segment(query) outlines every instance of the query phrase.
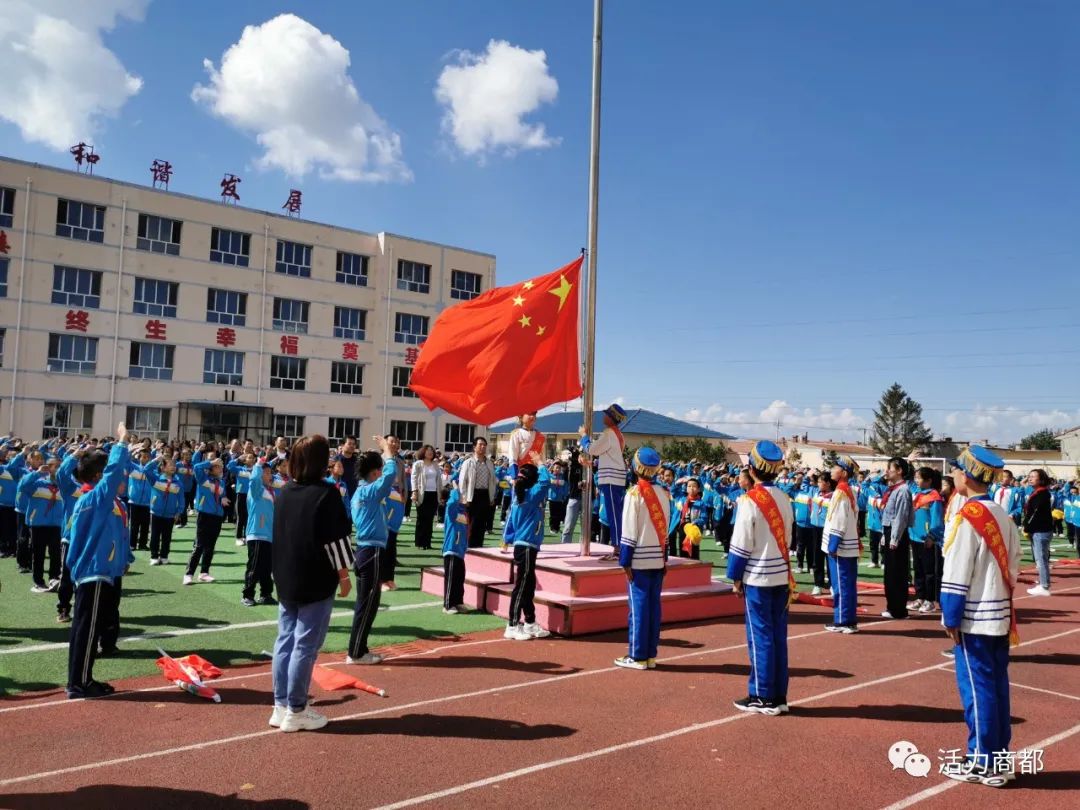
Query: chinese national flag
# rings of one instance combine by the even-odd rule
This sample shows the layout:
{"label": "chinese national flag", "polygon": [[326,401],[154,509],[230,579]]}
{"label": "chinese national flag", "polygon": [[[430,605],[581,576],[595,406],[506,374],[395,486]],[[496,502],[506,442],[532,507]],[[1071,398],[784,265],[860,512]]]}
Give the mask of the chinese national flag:
{"label": "chinese national flag", "polygon": [[578,347],[579,284],[583,257],[549,274],[506,287],[495,288],[470,301],[455,305],[438,316],[411,375],[410,386],[430,410],[439,407],[458,417],[485,425],[575,398],[582,393]]}

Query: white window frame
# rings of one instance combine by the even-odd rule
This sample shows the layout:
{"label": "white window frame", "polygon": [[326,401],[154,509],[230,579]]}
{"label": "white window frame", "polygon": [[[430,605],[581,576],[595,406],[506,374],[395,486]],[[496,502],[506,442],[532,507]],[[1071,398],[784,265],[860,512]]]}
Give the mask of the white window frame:
{"label": "white window frame", "polygon": [[[457,300],[471,300],[479,296],[482,291],[482,275],[474,272],[453,269],[451,273],[450,298]],[[475,290],[468,285],[464,286],[460,286],[454,283],[460,281],[470,282],[475,279]]]}
{"label": "white window frame", "polygon": [[406,366],[393,366],[392,371],[391,396],[397,397],[414,398],[418,398],[418,396],[409,386],[411,379],[412,367]]}
{"label": "white window frame", "polygon": [[389,433],[398,437],[402,449],[408,451],[418,451],[423,445],[426,422],[407,420],[391,420]]}
{"label": "white window frame", "polygon": [[343,443],[347,437],[351,436],[359,438],[362,434],[363,426],[363,418],[357,417],[333,417],[329,417],[328,432],[327,438],[338,442]]}
{"label": "white window frame", "polygon": [[129,379],[172,381],[174,366],[175,347],[169,344],[154,342],[132,341],[130,346],[129,357]]}
{"label": "white window frame", "polygon": [[302,391],[306,391],[307,359],[288,355],[270,355],[270,376],[269,385],[270,389]]}
{"label": "white window frame", "polygon": [[272,329],[276,331],[297,334],[308,334],[309,324],[310,302],[297,299],[278,297],[274,297],[272,307]]}
{"label": "white window frame", "polygon": [[75,374],[89,376],[95,375],[98,345],[98,338],[64,333],[49,333],[48,357],[46,370],[51,373]]}
{"label": "white window frame", "polygon": [[467,423],[445,423],[443,453],[467,453],[473,450],[476,437],[476,425]]}
{"label": "white window frame", "polygon": [[208,349],[204,352],[204,360],[203,383],[210,385],[221,385],[233,387],[243,387],[244,352],[226,349]]}
{"label": "white window frame", "polygon": [[280,239],[277,240],[275,270],[276,273],[305,278],[310,278],[312,265],[311,260],[312,246]]}
{"label": "white window frame", "polygon": [[[395,323],[394,342],[410,345],[418,345],[426,341],[430,327],[430,322],[428,316],[416,315],[411,313],[399,312],[395,314]],[[411,331],[415,328],[422,329],[422,332]],[[408,331],[404,328],[408,326]]]}
{"label": "white window frame", "polygon": [[[106,206],[62,198],[58,198],[57,203],[56,236],[100,244],[104,242],[104,222]],[[64,209],[64,220],[61,220],[61,205]]]}
{"label": "white window frame", "polygon": [[250,260],[250,234],[212,226],[209,259],[212,262],[248,268]]}
{"label": "white window frame", "polygon": [[[51,296],[51,303],[70,307],[90,309],[100,309],[101,295],[102,271],[54,264],[54,268]],[[83,291],[82,287],[87,287],[87,291]]]}
{"label": "white window frame", "polygon": [[[64,435],[76,435],[82,433],[91,433],[93,426],[94,403],[88,403],[45,401],[43,415],[42,438],[49,439]],[[62,414],[64,418],[62,422],[57,420]]]}
{"label": "white window frame", "polygon": [[330,393],[335,394],[363,395],[363,381],[364,367],[362,363],[346,361],[332,361],[330,388]]}
{"label": "white window frame", "polygon": [[[335,279],[337,283],[364,287],[368,286],[368,270],[369,256],[339,251],[337,254]],[[355,267],[358,263],[359,268]]]}
{"label": "white window frame", "polygon": [[397,267],[397,282],[396,286],[398,290],[426,294],[430,293],[431,265],[409,260],[399,259]]}
{"label": "white window frame", "polygon": [[[132,311],[136,314],[142,314],[175,319],[177,315],[178,283],[164,280],[141,277],[136,277],[134,286]],[[150,290],[154,291],[152,296],[146,295]]]}
{"label": "white window frame", "polygon": [[[207,322],[242,327],[246,326],[246,309],[248,293],[218,288],[208,288],[207,295]],[[233,296],[236,296],[237,312],[231,312],[227,309],[214,309],[223,302],[227,305],[233,300]]]}
{"label": "white window frame", "polygon": [[140,213],[138,217],[136,245],[137,250],[173,256],[179,256],[182,221],[147,213]]}
{"label": "white window frame", "polygon": [[366,341],[366,310],[352,307],[334,306],[334,321],[333,334],[335,338],[360,341]]}

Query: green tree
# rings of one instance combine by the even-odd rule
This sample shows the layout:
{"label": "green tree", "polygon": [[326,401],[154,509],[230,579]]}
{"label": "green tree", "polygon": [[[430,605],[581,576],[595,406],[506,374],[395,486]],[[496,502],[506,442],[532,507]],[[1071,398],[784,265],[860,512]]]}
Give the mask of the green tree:
{"label": "green tree", "polygon": [[882,394],[877,408],[874,412],[874,422],[870,438],[870,444],[879,454],[906,457],[914,450],[927,444],[932,438],[932,432],[925,424],[922,417],[922,406],[910,397],[898,383],[894,383]]}
{"label": "green tree", "polygon": [[1050,429],[1042,429],[1022,438],[1020,442],[1020,448],[1027,450],[1036,450],[1059,451],[1061,448],[1060,441],[1055,438],[1054,432]]}
{"label": "green tree", "polygon": [[838,464],[839,460],[839,454],[834,450],[830,449],[823,454],[823,468],[826,470],[830,470]]}

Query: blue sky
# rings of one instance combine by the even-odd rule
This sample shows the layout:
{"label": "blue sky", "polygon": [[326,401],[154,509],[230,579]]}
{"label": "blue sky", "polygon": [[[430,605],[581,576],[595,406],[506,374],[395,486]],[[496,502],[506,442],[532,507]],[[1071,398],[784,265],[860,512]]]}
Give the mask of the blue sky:
{"label": "blue sky", "polygon": [[[612,1],[605,18],[597,396],[697,420],[743,436],[804,432],[823,438],[860,438],[880,392],[895,380],[923,403],[931,427],[958,438],[1014,440],[1038,427],[1080,424],[1078,238],[1080,215],[1080,6],[1068,2],[900,4],[790,1],[657,4]],[[213,197],[223,171],[241,174],[243,203],[276,211],[293,185],[304,190],[305,217],[368,230],[387,230],[495,253],[502,284],[537,275],[569,261],[585,243],[592,3],[412,2],[378,4],[103,0],[89,16],[70,0],[11,1],[24,32],[0,34],[0,48],[15,77],[0,97],[0,153],[67,166],[60,131],[81,131],[104,154],[98,173],[145,183],[152,158],[168,158],[175,166],[173,190]],[[278,125],[273,106],[290,100],[270,92],[250,94],[222,60],[243,30],[294,13],[349,53],[348,77],[367,106],[354,113],[370,137],[393,143],[387,160],[303,160],[307,129],[338,115],[333,92],[303,94],[310,115],[269,157],[255,135]],[[100,70],[65,63],[63,55],[17,63],[10,47],[30,27],[73,24],[102,61]],[[42,69],[60,75],[77,69],[84,115],[72,113],[63,83],[28,114],[19,89]],[[284,69],[269,28],[242,56],[269,71]],[[220,74],[218,85],[202,65],[206,58]],[[449,109],[461,131],[442,127]],[[288,73],[320,69],[303,61]],[[508,81],[511,101],[496,95]]]}

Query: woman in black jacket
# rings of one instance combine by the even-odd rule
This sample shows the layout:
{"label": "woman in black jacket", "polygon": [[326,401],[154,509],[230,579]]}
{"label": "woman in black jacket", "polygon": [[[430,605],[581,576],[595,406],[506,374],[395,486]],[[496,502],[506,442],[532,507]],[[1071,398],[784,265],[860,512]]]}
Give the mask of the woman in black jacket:
{"label": "woman in black jacket", "polygon": [[273,669],[274,710],[268,724],[286,731],[313,730],[326,726],[327,718],[306,706],[312,672],[329,625],[335,591],[342,598],[348,597],[351,587],[350,573],[354,557],[348,538],[351,524],[339,491],[323,479],[329,460],[329,444],[322,435],[302,437],[292,449],[287,462],[290,480],[277,497],[274,512],[273,535],[273,572],[279,599],[279,634],[274,648]]}
{"label": "woman in black jacket", "polygon": [[1052,500],[1049,488],[1049,477],[1043,469],[1035,469],[1028,474],[1027,484],[1033,489],[1025,502],[1023,516],[1023,530],[1031,539],[1033,553],[1038,571],[1039,583],[1032,588],[1028,589],[1028,593],[1035,596],[1050,596],[1050,547],[1053,529]]}

